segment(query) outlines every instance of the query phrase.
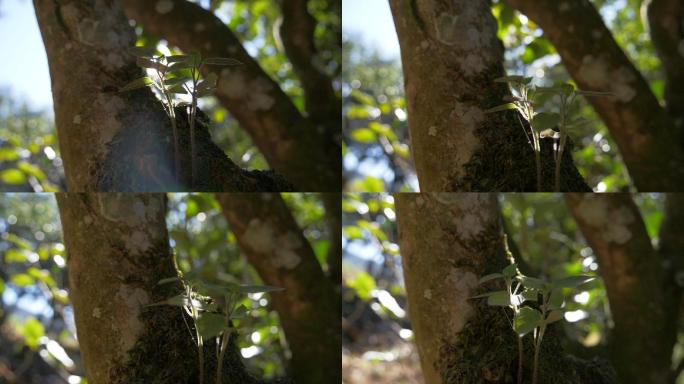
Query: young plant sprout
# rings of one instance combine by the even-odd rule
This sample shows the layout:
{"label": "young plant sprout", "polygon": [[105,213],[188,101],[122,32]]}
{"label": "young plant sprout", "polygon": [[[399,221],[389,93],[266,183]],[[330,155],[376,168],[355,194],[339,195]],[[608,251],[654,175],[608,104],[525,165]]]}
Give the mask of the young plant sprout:
{"label": "young plant sprout", "polygon": [[[570,117],[571,111],[575,104],[577,95],[592,96],[610,96],[610,93],[577,90],[572,84],[567,83],[557,87],[544,87],[531,85],[532,77],[514,76],[506,76],[495,80],[495,82],[504,82],[508,84],[513,93],[511,102],[494,107],[484,112],[489,113],[515,109],[530,123],[530,135],[521,120],[519,121],[535,154],[535,161],[537,177],[537,192],[542,190],[541,156],[540,139],[546,136],[548,131],[554,140],[554,160],[555,164],[554,181],[554,190],[560,193],[560,179],[561,161],[568,135],[568,129],[585,124],[588,120],[581,118],[571,121]],[[550,93],[559,97],[560,101],[558,108],[559,112],[535,112],[534,108],[535,104],[533,100],[536,95],[543,93]]]}
{"label": "young plant sprout", "polygon": [[[192,53],[185,55],[174,55],[168,56],[151,51],[141,47],[136,47],[131,50],[137,57],[136,64],[141,67],[153,72],[154,77],[145,76],[132,81],[121,88],[119,92],[130,91],[151,85],[161,95],[162,103],[172,125],[174,147],[175,173],[176,182],[180,184],[180,151],[175,109],[177,107],[188,107],[188,123],[190,131],[191,171],[191,186],[197,185],[197,158],[195,138],[195,124],[197,113],[197,98],[213,94],[217,86],[218,77],[214,71],[205,76],[204,80],[200,80],[200,74],[205,66],[220,66],[241,65],[239,61],[229,58],[210,58],[202,59],[200,53]],[[178,94],[190,95],[190,102],[177,99]]]}
{"label": "young plant sprout", "polygon": [[564,318],[564,288],[575,288],[596,278],[594,277],[582,275],[568,277],[555,281],[549,282],[539,279],[523,275],[519,270],[508,247],[506,234],[503,238],[505,252],[511,262],[501,273],[495,273],[483,276],[478,283],[483,284],[494,280],[503,279],[506,289],[488,292],[471,298],[487,298],[487,305],[507,307],[513,309],[513,321],[509,322],[518,338],[518,368],[517,383],[522,384],[523,350],[523,336],[533,332],[533,344],[534,348],[532,384],[538,384],[538,373],[539,355],[543,338],[549,324]]}
{"label": "young plant sprout", "polygon": [[217,355],[216,383],[221,384],[223,373],[223,361],[233,329],[230,321],[245,317],[249,310],[243,305],[239,304],[245,294],[262,293],[284,290],[283,288],[255,285],[241,285],[230,282],[224,282],[216,283],[204,281],[195,270],[180,277],[171,277],[160,280],[157,284],[164,284],[179,281],[183,284],[184,292],[158,303],[150,304],[150,306],[165,305],[179,306],[194,322],[194,336],[189,324],[186,325],[198,349],[199,371],[199,383],[203,384],[205,379],[204,364],[204,341],[216,337]]}

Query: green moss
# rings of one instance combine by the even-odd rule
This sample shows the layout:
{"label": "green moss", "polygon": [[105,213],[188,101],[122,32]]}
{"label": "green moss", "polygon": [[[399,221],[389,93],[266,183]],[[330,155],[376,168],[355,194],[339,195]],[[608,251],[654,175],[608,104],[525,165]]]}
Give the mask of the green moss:
{"label": "green moss", "polygon": [[[466,175],[460,178],[453,177],[448,190],[487,191],[536,191],[536,174],[535,155],[516,116],[514,111],[488,114],[484,124],[477,129],[476,135],[483,145],[473,155],[470,161],[465,165]],[[572,158],[572,143],[570,139],[563,154],[561,173],[561,191],[591,192],[591,188],[586,183],[575,167]],[[502,97],[508,93],[505,83],[497,83],[473,89],[470,96],[459,101],[486,106],[494,106],[502,104]],[[541,139],[541,147],[543,191],[554,191],[554,176],[555,164],[553,158],[553,138]],[[490,84],[494,78],[498,78],[504,72],[500,65],[495,65],[482,73],[469,83],[474,84]],[[523,123],[527,123],[521,118]]]}
{"label": "green moss", "polygon": [[[489,307],[482,302],[474,305],[476,312],[471,321],[466,324],[455,344],[444,343],[440,348],[440,359],[436,365],[445,384],[489,384],[493,383],[516,384],[518,357],[517,339],[509,324],[502,308]],[[562,328],[556,324],[547,329],[549,333],[545,336],[540,356],[539,383],[548,384],[613,384],[617,383],[614,371],[607,363],[598,359],[586,361],[569,356],[563,352],[560,342]],[[523,384],[531,384],[533,353],[532,336],[524,337]],[[509,318],[513,315],[506,309]]]}

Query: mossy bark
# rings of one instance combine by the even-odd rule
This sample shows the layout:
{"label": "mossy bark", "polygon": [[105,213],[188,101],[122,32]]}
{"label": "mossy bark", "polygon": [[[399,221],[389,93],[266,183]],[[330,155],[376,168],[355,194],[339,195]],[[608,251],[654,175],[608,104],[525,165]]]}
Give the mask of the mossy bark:
{"label": "mossy bark", "polygon": [[[292,375],[296,382],[302,384],[341,383],[341,301],[337,288],[324,273],[310,244],[279,194],[233,194],[215,195],[244,254],[266,284],[284,288],[284,291],[271,293],[273,307],[277,312],[292,354]],[[331,248],[340,245],[331,243]]]}
{"label": "mossy bark", "polygon": [[[148,306],[178,294],[182,290],[179,285],[170,284],[158,285],[160,279],[176,275],[165,222],[166,206],[165,196],[161,194],[81,194],[72,193],[57,195],[68,259],[70,296],[73,305],[79,343],[89,382],[95,384],[164,383],[198,383],[198,357],[197,350],[186,323],[192,327],[192,320],[186,317],[180,308],[171,306]],[[245,371],[234,336],[224,363],[224,383],[261,383]],[[210,341],[205,347],[206,372],[216,372],[215,344]]]}
{"label": "mossy bark", "polygon": [[[497,25],[487,0],[399,0],[390,2],[401,49],[412,151],[421,190],[429,192],[456,191],[537,191],[535,154],[526,137],[523,119],[512,112],[484,113],[487,109],[504,103],[504,97],[510,93],[506,85],[493,80],[504,75],[503,60],[504,47],[497,38]],[[591,191],[573,164],[571,150],[566,150],[562,163],[561,191]],[[554,162],[550,143],[545,143],[542,148],[543,190],[553,190],[553,174]]]}
{"label": "mossy bark", "polygon": [[[485,300],[474,300],[470,297],[489,290],[477,284],[481,276],[502,270],[507,263],[503,249],[499,204],[495,194],[395,194],[399,236],[410,317],[426,382],[434,384],[516,383],[518,354],[516,337],[507,318],[513,315],[500,307],[488,307]],[[561,336],[554,325],[545,336],[541,354],[539,377],[543,384],[611,384],[616,382],[609,366],[598,361],[588,362],[566,356],[560,345]],[[532,375],[532,348],[529,336],[525,339],[523,382],[530,383]]]}

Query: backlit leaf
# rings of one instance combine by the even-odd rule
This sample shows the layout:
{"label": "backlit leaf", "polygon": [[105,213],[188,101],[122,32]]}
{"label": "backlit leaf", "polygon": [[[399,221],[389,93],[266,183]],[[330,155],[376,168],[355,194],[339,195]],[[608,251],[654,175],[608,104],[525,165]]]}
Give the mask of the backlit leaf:
{"label": "backlit leaf", "polygon": [[145,87],[153,83],[152,79],[148,77],[144,77],[137,79],[130,82],[121,88],[120,87],[119,92],[123,92],[141,88]]}
{"label": "backlit leaf", "polygon": [[198,331],[204,339],[209,339],[220,335],[223,331],[228,329],[226,317],[220,314],[212,313],[205,313],[201,315],[197,322]]}
{"label": "backlit leaf", "polygon": [[537,326],[541,325],[543,318],[542,313],[535,309],[530,307],[522,307],[517,315],[516,314],[513,320],[513,327],[519,337],[521,337],[533,331]]}

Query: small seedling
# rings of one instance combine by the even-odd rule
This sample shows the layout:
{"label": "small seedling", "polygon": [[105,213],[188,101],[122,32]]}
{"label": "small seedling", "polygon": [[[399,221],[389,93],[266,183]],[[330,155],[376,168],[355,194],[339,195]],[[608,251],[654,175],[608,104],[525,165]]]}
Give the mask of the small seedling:
{"label": "small seedling", "polygon": [[575,288],[596,278],[582,275],[568,277],[551,282],[523,275],[519,270],[508,247],[506,235],[503,236],[504,247],[508,257],[513,263],[504,268],[501,273],[495,273],[483,276],[478,283],[483,284],[494,280],[503,279],[507,290],[497,290],[472,297],[475,298],[487,298],[487,304],[491,306],[499,306],[511,308],[513,312],[513,320],[509,322],[518,338],[518,384],[522,384],[523,348],[523,337],[532,332],[534,349],[533,372],[532,384],[537,384],[539,355],[544,335],[549,324],[564,318],[564,288]]}
{"label": "small seedling", "polygon": [[198,349],[199,371],[199,383],[203,384],[205,379],[204,364],[204,341],[216,337],[217,353],[216,384],[222,384],[222,373],[223,361],[230,337],[234,329],[231,325],[232,320],[240,319],[248,315],[248,309],[239,303],[245,294],[264,293],[283,290],[283,288],[255,285],[241,285],[230,282],[223,282],[218,283],[203,281],[197,272],[192,271],[179,277],[171,277],[160,280],[157,284],[165,284],[179,281],[183,284],[184,292],[158,303],[150,304],[150,306],[165,305],[179,306],[194,322],[194,336],[189,324],[186,325]]}
{"label": "small seedling", "polygon": [[[210,58],[202,59],[200,53],[193,53],[185,55],[174,55],[168,56],[147,50],[141,47],[135,47],[130,51],[137,56],[136,63],[140,67],[153,72],[153,77],[146,76],[132,81],[120,88],[119,92],[130,91],[151,85],[161,96],[162,103],[171,122],[173,133],[176,183],[180,183],[180,151],[175,111],[175,107],[188,107],[188,122],[190,130],[191,170],[191,186],[197,185],[197,158],[195,138],[195,125],[197,113],[197,98],[213,94],[217,86],[218,77],[214,72],[210,72],[204,79],[200,80],[202,69],[207,66],[222,66],[241,65],[239,61],[229,58]],[[190,102],[182,101],[176,98],[178,94],[190,95]]]}
{"label": "small seedling", "polygon": [[[577,95],[592,96],[610,96],[610,93],[577,90],[572,84],[567,83],[557,87],[544,87],[532,85],[532,77],[515,76],[499,77],[495,82],[504,82],[508,84],[513,94],[510,98],[510,102],[488,109],[485,113],[490,113],[515,109],[529,122],[530,128],[529,135],[521,119],[519,121],[535,154],[535,159],[537,178],[537,191],[542,191],[541,156],[540,138],[548,136],[554,138],[554,160],[555,164],[554,183],[555,191],[560,193],[560,177],[561,161],[567,140],[569,129],[588,123],[586,119],[579,118],[571,121],[571,111],[575,104]],[[534,96],[543,93],[549,93],[559,96],[560,100],[558,112],[535,112]]]}

